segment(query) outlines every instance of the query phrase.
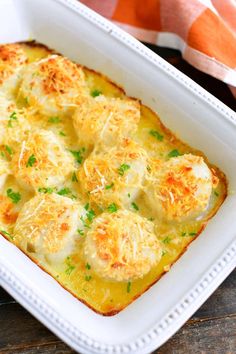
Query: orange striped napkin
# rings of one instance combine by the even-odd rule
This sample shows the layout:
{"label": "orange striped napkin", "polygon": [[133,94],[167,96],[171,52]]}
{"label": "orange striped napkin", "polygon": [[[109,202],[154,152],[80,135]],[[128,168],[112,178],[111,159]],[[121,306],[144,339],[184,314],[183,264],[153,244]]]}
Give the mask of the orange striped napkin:
{"label": "orange striped napkin", "polygon": [[236,96],[236,0],[80,0],[85,4],[97,12],[111,20],[119,26],[140,40],[163,46],[181,50],[184,59],[200,70],[213,76],[223,81],[229,85],[234,95]]}

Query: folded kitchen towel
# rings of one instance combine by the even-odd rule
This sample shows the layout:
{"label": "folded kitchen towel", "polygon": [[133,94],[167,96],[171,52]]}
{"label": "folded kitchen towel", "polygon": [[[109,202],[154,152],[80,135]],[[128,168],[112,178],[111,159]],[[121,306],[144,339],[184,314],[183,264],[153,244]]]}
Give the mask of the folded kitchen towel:
{"label": "folded kitchen towel", "polygon": [[163,46],[181,50],[184,59],[200,70],[213,76],[223,81],[228,84],[236,97],[236,0],[80,0],[85,4],[97,12],[111,20],[119,26],[140,40]]}

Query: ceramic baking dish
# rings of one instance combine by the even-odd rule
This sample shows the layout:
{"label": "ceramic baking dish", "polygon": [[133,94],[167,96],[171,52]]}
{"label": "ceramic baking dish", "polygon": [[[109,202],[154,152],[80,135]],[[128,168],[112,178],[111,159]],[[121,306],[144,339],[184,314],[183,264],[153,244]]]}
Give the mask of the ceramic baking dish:
{"label": "ceramic baking dish", "polygon": [[113,80],[125,88],[128,95],[141,98],[143,102],[157,112],[165,125],[173,130],[180,138],[206,154],[211,162],[220,167],[226,174],[229,184],[229,195],[215,217],[210,221],[205,230],[191,245],[188,250],[175,264],[167,274],[142,296],[117,315],[112,317],[106,317],[96,314],[66,291],[51,277],[38,267],[18,249],[2,237],[0,239],[0,284],[27,309],[64,341],[80,353],[148,353],[157,348],[173,335],[212,293],[234,268],[236,263],[236,216],[236,117],[234,112],[130,36],[76,1],[70,0],[0,0],[0,42],[4,43],[36,39],[70,58],[107,75]]}

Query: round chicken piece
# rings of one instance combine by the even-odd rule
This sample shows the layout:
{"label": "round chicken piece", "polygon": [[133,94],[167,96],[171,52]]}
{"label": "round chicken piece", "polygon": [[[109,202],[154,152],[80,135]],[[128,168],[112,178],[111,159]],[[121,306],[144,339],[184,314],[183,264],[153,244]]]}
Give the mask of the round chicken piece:
{"label": "round chicken piece", "polygon": [[61,187],[70,173],[75,170],[74,160],[71,154],[65,147],[59,138],[55,136],[52,132],[43,130],[37,130],[32,132],[28,139],[24,140],[18,148],[13,157],[11,162],[13,174],[24,189],[37,191],[39,188],[46,187]]}
{"label": "round chicken piece", "polygon": [[57,55],[52,55],[29,65],[25,68],[19,93],[22,98],[27,100],[28,104],[36,109],[40,113],[48,117],[62,116],[71,113],[76,106],[79,98],[81,102],[83,96],[88,94],[88,89],[85,80],[84,72],[81,67],[64,57]]}
{"label": "round chicken piece", "polygon": [[66,197],[60,196],[56,194],[39,194],[25,203],[19,214],[14,230],[14,241],[21,249],[27,253],[34,254],[43,258],[52,263],[55,262],[61,262],[72,253],[78,233],[77,229],[83,229],[83,224],[80,218],[83,215],[84,211],[83,207],[79,204]]}
{"label": "round chicken piece", "polygon": [[86,159],[83,165],[78,171],[77,176],[80,182],[81,188],[85,194],[89,196],[90,201],[96,204],[101,208],[107,208],[111,203],[115,203],[117,206],[122,207],[129,208],[131,204],[137,197],[141,190],[146,171],[147,159],[147,152],[136,143],[130,140],[124,139],[123,143],[118,149],[114,148],[109,151],[98,153],[100,154],[93,153]]}
{"label": "round chicken piece", "polygon": [[85,242],[85,248],[84,250],[86,259],[96,273],[103,278],[114,281],[129,281],[141,278],[149,272],[160,260],[162,252],[161,246],[154,232],[154,228],[153,223],[138,215],[127,210],[123,210],[112,214],[104,213],[96,218],[88,232]]}
{"label": "round chicken piece", "polygon": [[109,98],[102,95],[95,98],[88,97],[86,101],[79,105],[73,117],[73,122],[75,130],[77,134],[79,143],[87,148],[93,148],[97,143],[107,146],[113,146],[118,143],[124,138],[129,138],[136,132],[140,117],[140,104],[138,100],[131,99],[127,98],[123,99],[117,98]]}
{"label": "round chicken piece", "polygon": [[204,161],[202,157],[190,154],[186,154],[181,156],[173,158],[164,163],[156,162],[150,165],[151,167],[147,180],[146,197],[150,206],[156,213],[160,217],[169,221],[176,221],[181,222],[183,221],[202,217],[208,208],[213,188],[217,186],[218,180]]}
{"label": "round chicken piece", "polygon": [[0,85],[1,91],[10,96],[14,92],[18,85],[19,79],[20,79],[21,69],[24,67],[28,60],[26,54],[23,49],[23,47],[19,44],[6,44],[4,45],[0,45]]}

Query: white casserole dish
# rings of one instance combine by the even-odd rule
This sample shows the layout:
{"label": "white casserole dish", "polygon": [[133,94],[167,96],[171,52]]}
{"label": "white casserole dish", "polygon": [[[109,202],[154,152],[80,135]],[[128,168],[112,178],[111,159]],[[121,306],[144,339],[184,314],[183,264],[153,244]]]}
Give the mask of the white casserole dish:
{"label": "white casserole dish", "polygon": [[60,286],[55,280],[39,268],[19,250],[2,237],[0,239],[0,284],[27,309],[64,341],[80,353],[148,353],[157,348],[173,335],[212,293],[233,269],[236,264],[236,219],[235,215],[236,205],[236,162],[236,116],[234,112],[130,36],[76,1],[70,0],[0,0],[0,43],[6,43],[34,39],[83,64],[107,75],[123,87],[130,96],[141,98],[143,102],[159,114],[164,124],[190,145],[204,152],[212,163],[220,167],[228,176],[230,194],[218,212],[198,239],[193,242],[186,253],[179,259],[167,274],[142,296],[115,317],[103,317],[93,312]]}

